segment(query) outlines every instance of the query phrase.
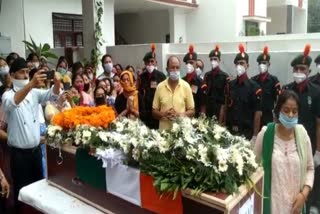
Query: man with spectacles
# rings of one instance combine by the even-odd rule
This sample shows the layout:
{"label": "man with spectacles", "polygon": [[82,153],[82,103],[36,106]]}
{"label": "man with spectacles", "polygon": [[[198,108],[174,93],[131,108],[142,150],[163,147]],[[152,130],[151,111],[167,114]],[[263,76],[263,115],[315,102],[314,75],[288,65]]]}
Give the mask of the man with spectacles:
{"label": "man with spectacles", "polygon": [[143,99],[145,106],[145,117],[143,122],[150,128],[153,129],[158,129],[159,127],[159,120],[153,118],[152,113],[152,106],[155,93],[157,87],[159,83],[160,83],[167,78],[166,77],[164,73],[156,69],[157,65],[155,49],[155,45],[153,43],[151,46],[151,51],[146,53],[143,59],[145,66],[145,71],[139,76],[138,81],[138,89],[140,93],[143,97]]}

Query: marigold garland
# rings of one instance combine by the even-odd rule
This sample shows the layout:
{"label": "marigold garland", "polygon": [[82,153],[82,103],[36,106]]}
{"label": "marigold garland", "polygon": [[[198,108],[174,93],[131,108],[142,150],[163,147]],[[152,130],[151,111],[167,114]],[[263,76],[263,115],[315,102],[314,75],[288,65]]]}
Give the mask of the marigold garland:
{"label": "marigold garland", "polygon": [[85,125],[83,124],[94,126],[94,127],[98,127],[107,128],[112,121],[116,118],[115,112],[112,107],[108,107],[105,105],[101,106],[95,107],[77,107],[61,112],[53,117],[52,122],[53,125],[56,125],[61,127],[64,129],[70,129],[74,128],[79,125]]}

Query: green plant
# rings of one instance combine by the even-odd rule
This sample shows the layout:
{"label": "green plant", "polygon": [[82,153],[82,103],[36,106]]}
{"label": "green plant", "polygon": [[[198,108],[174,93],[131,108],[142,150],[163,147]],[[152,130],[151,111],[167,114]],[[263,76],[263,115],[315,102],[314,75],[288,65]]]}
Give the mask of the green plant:
{"label": "green plant", "polygon": [[26,47],[30,52],[35,53],[40,57],[42,56],[48,59],[49,58],[51,58],[58,59],[57,55],[50,51],[51,48],[49,44],[47,43],[43,44],[43,46],[40,42],[39,46],[35,43],[31,36],[30,37],[31,42],[24,40],[23,43],[25,43]]}
{"label": "green plant", "polygon": [[100,0],[96,0],[95,3],[95,9],[97,13],[97,20],[95,24],[94,38],[95,40],[95,46],[91,51],[91,63],[96,69],[102,54],[100,48],[103,44],[104,40],[102,38],[102,26],[101,28],[102,20],[101,20],[103,13],[103,8],[102,1]]}

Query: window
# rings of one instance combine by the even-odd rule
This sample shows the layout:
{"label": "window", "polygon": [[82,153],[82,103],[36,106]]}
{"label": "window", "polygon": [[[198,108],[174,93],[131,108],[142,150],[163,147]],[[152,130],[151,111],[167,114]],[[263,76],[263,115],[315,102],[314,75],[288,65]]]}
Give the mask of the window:
{"label": "window", "polygon": [[52,13],[53,27],[54,48],[61,47],[71,47],[76,46],[80,47],[83,46],[83,22],[82,15],[64,14],[58,13]]}
{"label": "window", "polygon": [[260,35],[259,23],[250,21],[245,21],[245,24],[246,36],[255,36]]}

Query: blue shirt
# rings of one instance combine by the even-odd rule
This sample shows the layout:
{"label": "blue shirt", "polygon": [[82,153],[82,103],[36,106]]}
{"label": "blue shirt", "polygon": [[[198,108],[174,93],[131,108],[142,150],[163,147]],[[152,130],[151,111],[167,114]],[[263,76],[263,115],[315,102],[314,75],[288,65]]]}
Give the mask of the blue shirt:
{"label": "blue shirt", "polygon": [[8,145],[14,147],[24,149],[33,148],[39,145],[40,141],[40,133],[39,110],[39,103],[43,103],[49,100],[56,100],[58,96],[53,93],[53,88],[47,90],[39,89],[32,89],[25,98],[24,100],[17,105],[14,100],[15,91],[11,89],[11,90],[5,92],[2,97],[2,107],[5,113],[8,126],[7,130],[8,136]]}

